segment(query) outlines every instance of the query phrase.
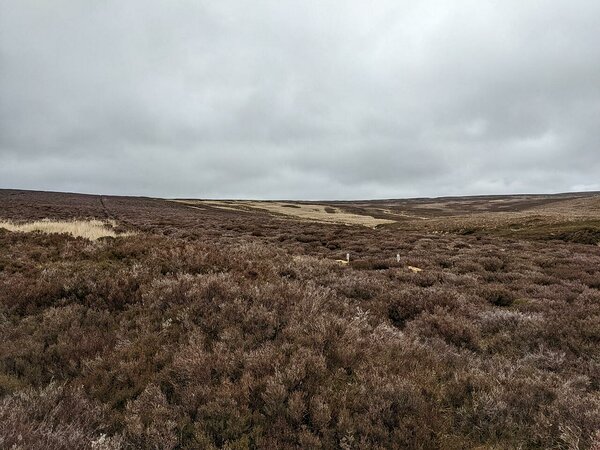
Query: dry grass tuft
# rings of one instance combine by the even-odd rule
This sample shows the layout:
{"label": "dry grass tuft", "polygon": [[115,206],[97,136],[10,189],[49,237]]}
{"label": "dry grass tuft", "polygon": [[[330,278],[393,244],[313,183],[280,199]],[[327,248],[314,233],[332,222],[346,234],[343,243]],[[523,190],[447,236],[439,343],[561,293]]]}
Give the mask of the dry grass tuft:
{"label": "dry grass tuft", "polygon": [[16,223],[9,221],[0,220],[0,227],[13,232],[40,232],[50,234],[61,234],[66,233],[76,237],[82,237],[91,240],[96,240],[103,237],[115,237],[132,235],[132,233],[118,233],[113,229],[116,225],[115,221],[105,222],[97,220],[78,220],[64,221],[42,220],[25,223]]}

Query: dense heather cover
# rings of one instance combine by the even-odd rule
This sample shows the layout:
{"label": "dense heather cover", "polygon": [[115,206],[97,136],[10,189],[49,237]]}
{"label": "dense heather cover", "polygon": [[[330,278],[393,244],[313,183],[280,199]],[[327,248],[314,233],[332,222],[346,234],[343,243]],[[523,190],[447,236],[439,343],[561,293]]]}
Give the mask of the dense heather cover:
{"label": "dense heather cover", "polygon": [[[466,449],[545,448],[600,449],[600,246],[552,241],[528,241],[477,235],[422,234],[385,227],[376,229],[299,222],[266,214],[188,207],[163,200],[0,191],[0,217],[12,220],[87,218],[116,219],[124,230],[137,230],[138,235],[93,241],[67,236],[0,232],[0,447],[30,449],[219,448]],[[354,257],[350,267],[334,262],[348,251]],[[406,269],[408,265],[424,269],[417,274]]]}

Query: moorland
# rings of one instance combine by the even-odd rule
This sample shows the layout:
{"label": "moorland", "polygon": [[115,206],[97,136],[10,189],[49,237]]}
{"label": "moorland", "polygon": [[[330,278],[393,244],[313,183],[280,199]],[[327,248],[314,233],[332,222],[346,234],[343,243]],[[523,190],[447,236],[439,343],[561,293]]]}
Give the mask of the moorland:
{"label": "moorland", "polygon": [[600,193],[323,202],[166,199],[0,190],[0,449],[245,449],[330,448],[353,449],[600,449]]}

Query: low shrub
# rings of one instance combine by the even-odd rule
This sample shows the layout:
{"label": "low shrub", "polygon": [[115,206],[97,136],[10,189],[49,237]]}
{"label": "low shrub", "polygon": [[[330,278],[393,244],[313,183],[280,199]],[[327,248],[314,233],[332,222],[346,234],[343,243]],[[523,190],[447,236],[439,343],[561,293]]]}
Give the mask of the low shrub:
{"label": "low shrub", "polygon": [[[596,281],[600,259],[596,247],[554,241],[538,242],[493,238],[477,227],[477,237],[301,222],[262,214],[206,208],[199,210],[152,199],[58,197],[54,194],[35,194],[41,201],[8,200],[0,190],[3,214],[15,221],[39,220],[51,213],[60,221],[109,213],[138,232],[136,236],[92,241],[60,235],[0,232],[0,448],[79,448],[110,449],[145,448],[346,448],[374,449],[391,448],[591,448],[598,443],[600,368],[600,292]],[[337,263],[350,251],[351,265]],[[414,274],[408,265],[423,269]]]}
{"label": "low shrub", "polygon": [[515,301],[515,297],[514,293],[500,286],[490,286],[483,290],[482,294],[485,299],[491,304],[495,306],[502,307],[508,307],[512,305]]}

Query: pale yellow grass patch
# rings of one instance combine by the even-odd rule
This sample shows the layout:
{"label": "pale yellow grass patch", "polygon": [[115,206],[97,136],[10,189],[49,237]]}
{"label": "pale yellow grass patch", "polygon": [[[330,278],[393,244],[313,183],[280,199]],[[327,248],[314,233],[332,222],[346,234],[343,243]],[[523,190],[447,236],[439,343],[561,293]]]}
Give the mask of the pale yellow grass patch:
{"label": "pale yellow grass patch", "polygon": [[76,237],[82,237],[91,240],[96,240],[102,237],[117,237],[130,235],[134,233],[117,233],[112,227],[116,226],[116,222],[112,221],[105,222],[97,220],[83,220],[61,221],[45,220],[22,223],[16,223],[9,221],[0,220],[0,227],[13,232],[31,232],[54,233],[59,234],[66,233]]}
{"label": "pale yellow grass patch", "polygon": [[[368,215],[356,214],[344,211],[339,208],[333,207],[327,205],[299,203],[293,202],[259,201],[233,200],[226,201],[210,200],[186,200],[178,202],[189,204],[203,204],[229,210],[249,210],[254,209],[265,210],[272,213],[283,215],[306,220],[325,223],[334,223],[350,225],[361,225],[371,227],[383,224],[393,223],[393,220],[376,218]],[[330,210],[334,212],[327,212],[326,208]]]}

